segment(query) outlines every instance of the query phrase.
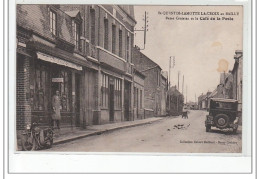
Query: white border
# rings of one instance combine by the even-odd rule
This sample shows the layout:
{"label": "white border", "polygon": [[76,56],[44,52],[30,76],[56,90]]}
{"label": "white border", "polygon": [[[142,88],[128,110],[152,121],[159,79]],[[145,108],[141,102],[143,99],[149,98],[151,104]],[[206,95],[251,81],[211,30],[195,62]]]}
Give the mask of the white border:
{"label": "white border", "polygon": [[[14,154],[14,129],[15,113],[10,110],[9,117],[9,125],[10,129],[9,133],[10,165],[10,172],[63,172],[85,172],[83,173],[92,172],[109,172],[107,173],[115,172],[119,173],[124,172],[148,172],[185,173],[212,172],[231,173],[235,172],[242,173],[251,171],[251,120],[243,121],[243,157],[236,157],[221,156],[209,157],[211,156],[195,156],[192,154],[179,154],[186,156],[166,155],[160,155],[158,154],[148,155],[76,155],[48,154]],[[249,10],[251,6],[250,2],[242,0],[238,1],[225,0],[219,1],[207,1],[203,0],[194,2],[194,0],[182,1],[143,0],[143,1],[132,0],[130,4],[142,4],[149,3],[165,5],[169,4],[180,5],[201,5],[201,3],[209,5],[211,4],[218,5],[238,5],[243,4],[245,17],[244,22],[244,36],[243,40],[244,44],[244,61],[251,58],[251,37],[247,34],[251,32],[251,23]],[[15,60],[15,39],[13,38],[15,35],[15,15],[16,13],[14,8],[10,8],[9,13],[10,22],[9,23],[9,40],[10,38],[9,47],[9,71],[9,109],[15,109],[15,70],[13,60]],[[244,81],[244,86],[249,87],[243,89],[243,110],[243,119],[248,119],[249,114],[251,114],[251,100],[250,96],[251,92],[251,61],[247,60],[247,64],[244,64],[244,75],[250,79]],[[81,0],[63,0],[61,1],[55,0],[55,3],[66,3],[70,4],[81,3],[93,3],[93,1],[87,0],[85,1]],[[96,0],[95,4],[114,4],[118,3],[123,4],[129,4],[129,1],[120,1],[116,0],[112,1]],[[36,3],[34,0],[16,0],[20,3]],[[48,0],[36,1],[42,4],[52,3]],[[15,7],[14,0],[9,2],[9,7]],[[210,167],[208,166],[215,164],[215,167]],[[244,100],[249,98],[249,101]]]}

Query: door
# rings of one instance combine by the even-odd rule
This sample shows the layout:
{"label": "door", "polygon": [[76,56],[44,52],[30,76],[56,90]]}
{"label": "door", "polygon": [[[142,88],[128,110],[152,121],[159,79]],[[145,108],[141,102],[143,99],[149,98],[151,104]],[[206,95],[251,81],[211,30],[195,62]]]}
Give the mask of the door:
{"label": "door", "polygon": [[110,121],[114,121],[114,84],[110,84],[109,87],[110,85],[109,92],[110,90],[109,101],[109,119]]}
{"label": "door", "polygon": [[75,74],[75,114],[76,120],[75,118],[76,126],[79,127],[80,125],[80,76],[79,74]]}
{"label": "door", "polygon": [[127,120],[129,120],[129,116],[130,100],[130,86],[128,82],[125,82],[124,98],[124,114],[125,120],[129,121]]}

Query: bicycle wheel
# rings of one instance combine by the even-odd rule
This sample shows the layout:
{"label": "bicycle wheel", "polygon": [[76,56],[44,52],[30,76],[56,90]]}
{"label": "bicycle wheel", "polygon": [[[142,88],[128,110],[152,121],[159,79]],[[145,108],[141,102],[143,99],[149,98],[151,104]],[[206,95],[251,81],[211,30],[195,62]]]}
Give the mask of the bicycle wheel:
{"label": "bicycle wheel", "polygon": [[31,151],[35,149],[35,141],[33,135],[30,133],[26,133],[28,134],[23,134],[22,141],[22,149],[25,151]]}
{"label": "bicycle wheel", "polygon": [[46,141],[45,145],[46,143],[46,148],[51,148],[53,143],[53,131],[50,129],[49,129],[45,132],[47,132],[46,136],[45,140],[46,138],[45,143]]}

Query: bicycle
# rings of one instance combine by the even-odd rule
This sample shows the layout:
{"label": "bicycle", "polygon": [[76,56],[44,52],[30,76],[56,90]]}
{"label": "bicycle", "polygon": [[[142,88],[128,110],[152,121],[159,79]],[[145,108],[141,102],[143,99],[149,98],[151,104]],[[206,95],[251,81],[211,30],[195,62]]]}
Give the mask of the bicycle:
{"label": "bicycle", "polygon": [[31,124],[33,125],[28,124],[26,127],[26,129],[22,134],[22,149],[26,151],[30,151],[42,149],[47,148],[51,148],[53,143],[53,128],[47,127],[49,128],[41,129],[42,128],[38,127],[38,123],[35,122]]}

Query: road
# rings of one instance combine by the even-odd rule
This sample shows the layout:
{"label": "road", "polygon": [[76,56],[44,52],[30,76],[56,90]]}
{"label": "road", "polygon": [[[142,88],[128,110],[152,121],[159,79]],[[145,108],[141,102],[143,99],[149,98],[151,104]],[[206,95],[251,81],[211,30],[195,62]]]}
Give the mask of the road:
{"label": "road", "polygon": [[204,111],[190,111],[188,119],[182,119],[181,116],[177,117],[166,117],[159,121],[154,122],[151,124],[128,128],[102,134],[85,138],[62,144],[53,146],[49,151],[84,152],[145,152],[180,153],[240,153],[242,150],[242,142],[241,125],[238,129],[237,134],[233,134],[231,130],[221,130],[214,128],[212,128],[211,132],[206,132],[204,124],[205,116],[208,113]]}

